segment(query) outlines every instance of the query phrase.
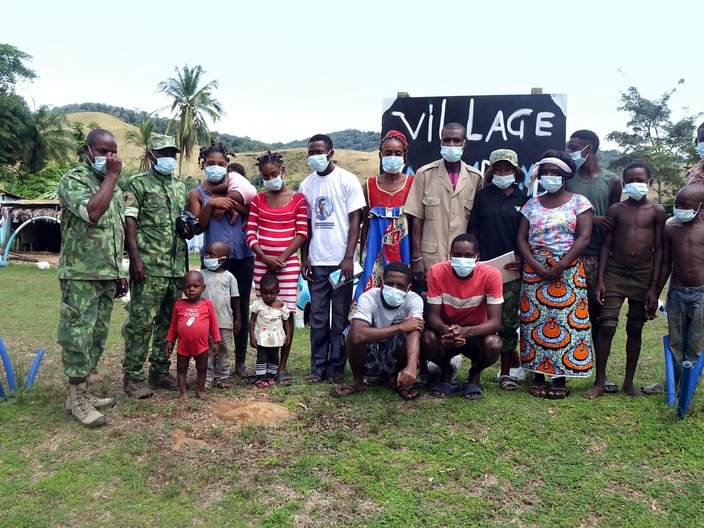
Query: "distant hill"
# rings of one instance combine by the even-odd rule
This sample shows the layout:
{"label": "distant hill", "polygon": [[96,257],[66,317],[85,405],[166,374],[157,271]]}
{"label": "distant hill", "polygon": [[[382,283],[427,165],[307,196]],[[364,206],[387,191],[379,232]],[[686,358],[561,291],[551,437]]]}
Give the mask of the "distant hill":
{"label": "distant hill", "polygon": [[[216,131],[211,131],[212,136],[217,140],[222,140],[226,147],[233,152],[246,152],[300,148],[306,148],[308,138],[292,141],[287,143],[277,142],[269,144],[246,136],[242,137]],[[111,115],[130,125],[137,125],[147,120],[149,114],[144,111],[133,109],[127,109],[101,103],[94,103],[71,104],[53,108],[53,111],[65,113],[91,113],[98,112]],[[375,151],[379,148],[380,134],[377,132],[349,129],[341,131],[327,133],[331,138],[336,149],[345,149],[363,151]],[[165,133],[170,120],[166,118],[154,117],[155,133]]]}
{"label": "distant hill", "polygon": [[[78,122],[82,124],[87,133],[91,125],[110,130],[116,137],[118,144],[118,152],[125,165],[123,173],[132,174],[138,171],[138,159],[141,153],[138,147],[126,142],[126,133],[131,130],[137,131],[136,126],[129,124],[114,116],[105,113],[82,111],[65,115],[71,124]],[[377,174],[379,169],[379,161],[377,152],[364,152],[339,148],[335,144],[335,163],[357,175],[362,183],[370,176]],[[307,151],[303,148],[276,148],[283,154],[286,171],[285,176],[289,184],[294,188],[311,172],[307,165]],[[268,149],[263,148],[248,152],[237,152],[235,158],[230,160],[240,163],[246,168],[248,178],[258,184],[258,173],[255,167],[256,158]],[[197,180],[202,180],[203,174],[197,163],[198,147],[195,147],[189,163],[184,160],[183,176],[190,176]]]}

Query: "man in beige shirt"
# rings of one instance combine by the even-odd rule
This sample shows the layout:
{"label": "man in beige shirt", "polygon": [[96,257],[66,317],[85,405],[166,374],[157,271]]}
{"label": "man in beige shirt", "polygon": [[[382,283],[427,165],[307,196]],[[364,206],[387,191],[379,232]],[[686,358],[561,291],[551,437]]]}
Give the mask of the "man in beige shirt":
{"label": "man in beige shirt", "polygon": [[476,193],[481,187],[481,176],[480,172],[464,163],[461,158],[467,144],[465,127],[455,122],[444,125],[441,138],[441,159],[421,167],[416,174],[403,210],[411,219],[412,269],[416,284],[414,289],[423,291],[427,289],[425,283],[427,270],[433,265],[448,260],[450,252],[450,243],[457,235],[465,233]]}

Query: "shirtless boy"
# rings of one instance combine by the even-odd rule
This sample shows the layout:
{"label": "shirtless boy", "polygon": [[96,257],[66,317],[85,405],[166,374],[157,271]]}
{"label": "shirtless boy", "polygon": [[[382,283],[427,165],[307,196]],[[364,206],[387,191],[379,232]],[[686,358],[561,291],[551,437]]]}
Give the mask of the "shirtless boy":
{"label": "shirtless boy", "polygon": [[666,215],[664,208],[648,200],[647,194],[651,179],[650,168],[642,163],[632,163],[625,168],[623,174],[624,192],[629,199],[609,206],[607,214],[614,222],[614,230],[606,235],[600,255],[596,293],[597,301],[601,305],[600,328],[596,344],[596,379],[593,388],[583,393],[584,397],[591,399],[601,396],[605,391],[606,367],[621,308],[626,298],[628,298],[626,360],[626,370],[622,391],[630,396],[641,396],[645,394],[634,388],[633,379],[640,353],[643,325],[647,319],[654,319],[657,306],[659,277],[662,264],[662,236]]}
{"label": "shirtless boy", "polygon": [[663,263],[658,285],[658,293],[662,290],[669,275],[671,274],[670,284],[667,299],[669,342],[674,357],[676,386],[678,386],[681,373],[681,365],[684,360],[696,361],[704,346],[704,259],[704,219],[699,213],[704,207],[704,186],[694,184],[686,186],[679,191],[676,197],[673,211],[675,218],[667,223],[664,230]]}

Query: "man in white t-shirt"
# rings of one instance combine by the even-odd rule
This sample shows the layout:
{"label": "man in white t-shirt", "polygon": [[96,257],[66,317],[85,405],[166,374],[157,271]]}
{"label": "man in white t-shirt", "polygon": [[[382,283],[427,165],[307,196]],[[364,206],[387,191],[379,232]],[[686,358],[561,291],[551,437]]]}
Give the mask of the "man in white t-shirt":
{"label": "man in white t-shirt", "polygon": [[309,220],[309,238],[302,248],[302,274],[309,282],[311,301],[310,325],[311,329],[311,371],[306,379],[311,384],[327,379],[334,383],[341,381],[346,361],[343,331],[347,325],[347,319],[351,304],[353,286],[352,282],[334,289],[328,279],[331,272],[341,269],[340,278],[353,276],[353,259],[359,236],[362,209],[366,204],[360,183],[355,175],[333,164],[331,160],[334,154],[332,141],[327,135],[317,134],[310,139],[308,145],[308,164],[314,171],[299,186],[307,201]]}
{"label": "man in white t-shirt", "polygon": [[392,379],[396,390],[403,399],[408,400],[416,398],[419,394],[417,389],[413,386],[419,364],[421,333],[424,329],[423,310],[423,300],[418,294],[409,291],[412,280],[412,274],[409,266],[400,262],[387,264],[384,271],[382,288],[374,288],[367,291],[360,296],[346,339],[346,349],[353,376],[351,383],[340,385],[335,385],[332,390],[332,396],[345,396],[364,390],[364,375],[373,376],[385,380]]}

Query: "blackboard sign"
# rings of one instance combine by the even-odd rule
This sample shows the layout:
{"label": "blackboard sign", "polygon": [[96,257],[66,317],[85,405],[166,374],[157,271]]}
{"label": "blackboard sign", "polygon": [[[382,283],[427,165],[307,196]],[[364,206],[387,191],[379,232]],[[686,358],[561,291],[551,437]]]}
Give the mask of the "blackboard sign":
{"label": "blackboard sign", "polygon": [[440,139],[443,126],[451,122],[458,122],[467,128],[468,144],[462,160],[483,172],[488,163],[490,152],[500,148],[508,148],[517,152],[520,165],[528,175],[533,164],[540,159],[544,151],[551,149],[564,150],[566,141],[566,95],[539,94],[535,95],[467,96],[433,97],[408,97],[385,101],[385,110],[382,116],[382,137],[390,130],[399,130],[405,134],[409,143],[409,164],[415,170],[428,163],[440,159]]}

